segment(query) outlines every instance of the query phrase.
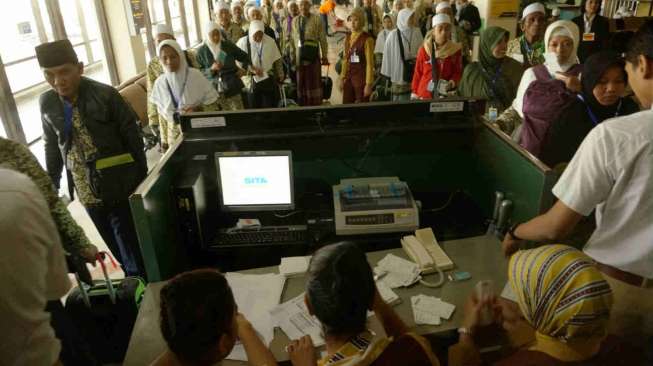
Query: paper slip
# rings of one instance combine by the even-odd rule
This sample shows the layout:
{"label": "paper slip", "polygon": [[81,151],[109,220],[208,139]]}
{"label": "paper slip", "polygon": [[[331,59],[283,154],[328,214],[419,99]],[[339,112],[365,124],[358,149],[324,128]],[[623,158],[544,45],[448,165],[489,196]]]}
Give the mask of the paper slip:
{"label": "paper slip", "polygon": [[405,287],[409,286],[417,282],[421,279],[419,267],[415,263],[392,254],[388,254],[379,262],[375,268],[375,273],[380,274],[385,273],[381,281],[388,285],[390,288]]}
{"label": "paper slip", "polygon": [[501,293],[500,297],[514,302],[518,302],[518,299],[511,286],[509,281],[505,284],[504,288]]}
{"label": "paper slip", "polygon": [[[393,306],[401,303],[401,299],[388,285],[381,281],[376,281],[377,291],[378,289],[379,294],[384,301],[385,302],[390,305]],[[367,317],[371,317],[375,313],[372,311],[367,311]]]}
{"label": "paper slip", "polygon": [[279,272],[287,277],[299,275],[305,273],[308,269],[309,263],[312,256],[300,256],[298,257],[290,257],[282,258],[279,267]]}
{"label": "paper slip", "polygon": [[321,324],[317,318],[309,314],[304,301],[304,292],[302,294],[291,300],[277,306],[270,310],[270,314],[273,320],[274,325],[279,327],[285,332],[289,339],[294,340],[299,339],[305,335],[309,335],[317,348],[325,343],[322,334]]}
{"label": "paper slip", "polygon": [[[274,323],[269,311],[279,304],[284,287],[285,279],[283,275],[272,274],[256,275],[249,275],[237,273],[227,273],[226,278],[232,290],[239,312],[243,314],[251,323],[265,344],[269,346],[274,336]],[[246,361],[247,359],[242,344],[237,343],[228,359]]]}
{"label": "paper slip", "polygon": [[424,295],[419,295],[411,297],[411,303],[413,311],[415,323],[418,324],[441,325],[441,318],[450,319],[455,310],[455,306],[449,303],[443,301],[438,298]]}

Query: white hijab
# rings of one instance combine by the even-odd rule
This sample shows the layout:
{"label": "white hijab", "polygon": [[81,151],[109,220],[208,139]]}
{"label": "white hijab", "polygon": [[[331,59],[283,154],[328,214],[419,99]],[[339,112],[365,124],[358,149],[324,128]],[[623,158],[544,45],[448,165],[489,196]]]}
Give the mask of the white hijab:
{"label": "white hijab", "polygon": [[383,56],[381,71],[382,74],[390,78],[393,83],[398,84],[403,84],[410,83],[403,80],[403,63],[400,52],[397,32],[401,32],[402,42],[404,49],[404,55],[406,59],[415,59],[418,51],[422,44],[423,40],[421,32],[416,28],[408,25],[408,21],[414,12],[412,9],[403,9],[398,13],[397,28],[388,33],[385,42],[383,50]]}
{"label": "white hijab", "polygon": [[[549,25],[546,31],[544,40],[545,44],[545,61],[544,65],[553,77],[557,71],[566,71],[572,66],[578,63],[577,50],[579,43],[579,32],[578,28],[573,22],[565,20],[559,20]],[[548,44],[551,37],[560,35],[564,35],[572,39],[574,44],[573,51],[567,61],[561,64],[557,60],[557,58],[553,52],[548,51]],[[523,101],[526,91],[532,82],[537,79],[532,67],[525,71],[520,82],[515,98],[512,104],[513,108],[518,114],[523,119]]]}
{"label": "white hijab", "polygon": [[219,43],[214,43],[211,38],[211,33],[216,30],[220,31],[220,28],[218,24],[212,21],[209,21],[206,26],[206,38],[204,42],[209,49],[211,53],[216,61],[219,59],[218,55],[220,54],[221,50],[222,34],[221,39]]}
{"label": "white hijab", "polygon": [[[574,65],[579,63],[577,55],[577,51],[579,44],[579,30],[576,24],[567,20],[558,20],[547,27],[544,38],[545,54],[545,65],[551,74],[557,71],[565,71]],[[555,54],[548,49],[549,41],[555,36],[565,36],[572,39],[573,43],[573,51],[567,60],[563,63],[559,63]]]}
{"label": "white hijab", "polygon": [[[274,62],[280,59],[281,55],[277,46],[273,38],[272,38],[264,33],[265,27],[263,21],[251,21],[248,34],[240,39],[237,44],[244,52],[248,53],[247,41],[249,36],[249,40],[251,48],[251,61],[253,66],[260,68],[265,72],[271,70]],[[258,32],[263,32],[263,37],[260,43],[254,40],[254,35]],[[261,55],[259,60],[259,54]]]}
{"label": "white hijab", "polygon": [[[167,121],[172,122],[174,113],[188,107],[195,107],[201,105],[208,105],[214,103],[218,97],[217,93],[211,84],[204,76],[201,72],[196,69],[188,67],[184,54],[179,44],[173,40],[165,40],[159,44],[157,54],[161,57],[161,52],[163,47],[167,46],[173,49],[178,54],[180,61],[179,69],[174,72],[169,71],[164,64],[164,73],[157,78],[153,87],[150,99],[157,107],[158,112],[165,117]],[[175,108],[175,98],[178,102],[178,108]]]}

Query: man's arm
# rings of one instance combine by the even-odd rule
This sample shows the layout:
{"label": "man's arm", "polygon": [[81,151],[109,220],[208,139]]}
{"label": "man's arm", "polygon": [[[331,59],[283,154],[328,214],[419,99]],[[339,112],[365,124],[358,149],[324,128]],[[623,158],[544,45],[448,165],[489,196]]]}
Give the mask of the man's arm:
{"label": "man's arm", "polygon": [[238,336],[244,346],[249,365],[262,366],[271,366],[278,365],[272,353],[264,344],[258,336],[256,331],[248,320],[243,315],[239,313],[236,318],[238,330]]}
{"label": "man's arm", "polygon": [[396,313],[393,308],[384,301],[378,292],[378,290],[375,290],[374,301],[373,299],[372,309],[383,326],[385,331],[388,336],[396,338],[408,332],[408,328],[400,317]]}
{"label": "man's arm", "polygon": [[57,190],[60,188],[60,183],[63,166],[63,162],[58,143],[58,138],[56,133],[52,127],[47,121],[43,114],[41,116],[43,132],[42,138],[44,143],[46,163],[46,168],[47,172],[50,177],[53,184]]}
{"label": "man's arm", "polygon": [[[513,233],[520,239],[538,242],[549,242],[563,239],[568,236],[583,217],[581,214],[576,212],[561,201],[557,201],[555,205],[545,214],[538,216],[527,222],[518,226]],[[518,246],[521,241],[515,238],[509,233],[505,237],[503,243],[503,248],[504,254],[509,255],[519,249]]]}
{"label": "man's arm", "polygon": [[86,259],[90,262],[94,262],[97,249],[92,245],[82,229],[75,221],[60,198],[52,183],[51,179],[43,169],[36,158],[26,146],[9,140],[0,140],[4,142],[8,152],[13,156],[7,156],[6,160],[3,164],[28,176],[36,185],[45,198],[49,208],[50,213],[56,224],[64,249],[71,253],[82,257]]}

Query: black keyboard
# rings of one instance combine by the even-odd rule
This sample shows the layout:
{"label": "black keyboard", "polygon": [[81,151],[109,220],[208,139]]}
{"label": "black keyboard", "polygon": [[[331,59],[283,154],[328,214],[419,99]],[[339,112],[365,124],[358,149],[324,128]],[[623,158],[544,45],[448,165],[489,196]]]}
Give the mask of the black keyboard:
{"label": "black keyboard", "polygon": [[258,230],[253,229],[239,230],[232,230],[228,231],[222,230],[218,233],[215,242],[217,246],[242,245],[280,244],[289,243],[302,243],[307,241],[307,235],[306,226],[299,226],[264,227]]}

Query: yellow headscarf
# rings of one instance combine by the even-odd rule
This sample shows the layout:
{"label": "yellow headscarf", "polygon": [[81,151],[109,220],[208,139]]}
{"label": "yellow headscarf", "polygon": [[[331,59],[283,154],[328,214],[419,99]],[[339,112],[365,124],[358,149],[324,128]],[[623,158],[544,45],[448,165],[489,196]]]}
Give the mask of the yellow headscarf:
{"label": "yellow headscarf", "polygon": [[548,245],[539,248],[517,252],[510,258],[508,278],[518,299],[519,306],[526,319],[536,330],[536,344],[530,349],[542,352],[562,361],[569,362],[588,359],[598,352],[601,342],[605,338],[612,300],[612,291],[590,258],[578,250],[564,245]]}

